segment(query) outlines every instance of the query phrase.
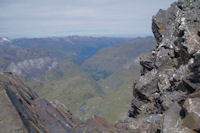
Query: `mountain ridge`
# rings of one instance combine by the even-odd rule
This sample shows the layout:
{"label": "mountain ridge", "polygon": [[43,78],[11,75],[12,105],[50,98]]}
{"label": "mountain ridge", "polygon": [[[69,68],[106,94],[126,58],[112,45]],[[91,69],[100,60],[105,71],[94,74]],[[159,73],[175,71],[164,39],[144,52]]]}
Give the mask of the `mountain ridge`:
{"label": "mountain ridge", "polygon": [[[200,20],[199,16],[200,12],[200,0],[177,0],[179,1],[174,3],[166,10],[160,10],[157,15],[153,16],[152,29],[157,42],[157,45],[150,55],[145,55],[140,58],[140,63],[142,68],[140,77],[134,82],[133,87],[132,101],[130,107],[127,118],[119,121],[114,125],[109,124],[101,118],[95,116],[91,117],[88,121],[84,122],[74,119],[68,108],[59,103],[51,103],[40,97],[30,89],[24,83],[11,73],[6,73],[0,74],[0,94],[4,96],[8,105],[12,105],[17,109],[18,116],[14,110],[13,114],[18,120],[22,119],[23,123],[18,125],[19,128],[12,128],[9,130],[14,131],[21,132],[20,129],[30,132],[61,132],[78,133],[82,132],[93,133],[103,132],[108,133],[116,132],[120,133],[132,132],[141,133],[145,132],[160,133],[198,133],[200,130],[200,52],[200,36],[199,32],[200,26]],[[6,132],[7,128],[1,126],[4,121],[9,123],[5,116],[0,116],[3,121],[0,121],[0,129]],[[118,99],[119,94],[118,92],[114,98]],[[16,123],[11,123],[15,125],[16,127]]]}
{"label": "mountain ridge", "polygon": [[[6,108],[4,108],[4,104],[0,104],[1,108],[3,105],[3,115],[0,115],[1,122],[0,125],[0,131],[6,133],[10,132],[21,133],[38,133],[43,132],[76,133],[84,132],[91,133],[104,131],[105,133],[114,132],[120,132],[124,133],[128,132],[123,129],[116,128],[115,126],[111,125],[105,121],[101,118],[94,116],[86,122],[82,122],[78,120],[73,118],[71,113],[67,107],[62,104],[58,102],[49,102],[46,100],[41,98],[35,93],[30,90],[24,83],[11,73],[0,73],[0,96],[4,96],[3,97],[7,106],[14,107],[13,112],[10,109],[7,113],[4,113]],[[14,116],[15,120],[16,121],[12,121]],[[23,120],[23,125],[22,123]]]}
{"label": "mountain ridge", "polygon": [[[2,61],[0,57],[0,64],[2,64],[1,71],[8,71],[12,72],[17,75],[31,87],[35,91],[39,94],[39,96],[47,99],[51,101],[57,100],[60,101],[70,108],[72,112],[75,112],[75,116],[83,120],[86,120],[95,113],[102,117],[106,116],[106,120],[113,123],[118,119],[118,115],[122,113],[124,114],[128,111],[125,109],[117,109],[117,107],[121,102],[126,108],[130,100],[131,95],[125,96],[127,91],[131,92],[130,87],[132,84],[131,80],[135,80],[138,76],[139,66],[137,65],[132,68],[123,68],[120,71],[108,74],[109,75],[102,77],[98,82],[95,78],[102,74],[95,71],[95,75],[90,71],[86,71],[77,64],[70,59],[66,58],[61,58],[53,54],[49,54],[48,43],[44,45],[47,49],[47,50],[34,46],[38,41],[49,41],[51,50],[51,45],[54,45],[56,40],[57,41],[70,38],[53,38],[49,40],[49,38],[36,39],[37,41],[32,44],[29,44],[29,39],[22,43],[20,47],[20,43],[23,39],[17,43],[13,42],[10,44],[1,45],[2,49],[0,51]],[[103,39],[102,42],[108,42],[111,47],[104,47],[105,50],[112,51],[112,49],[117,47],[118,50],[114,53],[119,57],[123,54],[123,58],[120,58],[114,62],[119,64],[125,58],[128,52],[130,58],[127,57],[126,61],[128,66],[131,64],[135,64],[135,58],[140,55],[138,53],[142,53],[146,46],[150,49],[153,47],[155,41],[151,36],[146,38],[136,38],[134,43],[131,41],[126,41],[122,43],[118,44],[111,44],[112,39],[108,41]],[[80,41],[84,39],[87,41],[92,39],[90,37],[84,38],[86,37],[72,37],[71,36],[72,40],[76,40]],[[126,52],[122,52],[128,49],[129,45],[134,46],[135,45],[142,46],[135,48],[131,49]],[[99,108],[95,103],[95,102],[99,103],[102,107],[109,108],[105,111]],[[91,47],[96,47],[97,44],[93,44],[94,41],[87,44],[82,43],[87,46],[91,45]],[[114,98],[117,94],[121,96],[121,100],[116,99]],[[61,49],[60,46],[69,45],[64,43],[60,45],[59,44],[57,49]],[[113,114],[109,107],[110,105],[115,110]],[[115,100],[112,101],[116,104],[109,104],[111,99],[115,99]],[[91,111],[89,107],[90,106],[94,107]],[[110,68],[114,68],[111,62]],[[42,45],[44,43],[39,43],[38,46]],[[137,54],[133,53],[138,49]],[[114,75],[119,78],[113,78]],[[111,82],[116,85],[110,85]],[[150,44],[148,40],[151,40],[151,44]],[[72,48],[72,52],[76,52]],[[62,49],[67,53],[69,52]],[[138,41],[141,44],[137,44]],[[102,79],[105,82],[101,82]],[[106,44],[100,44],[103,45],[108,45]],[[30,43],[33,41],[31,39]],[[54,42],[51,42],[52,39]],[[133,69],[138,68],[135,70]]]}
{"label": "mountain ridge", "polygon": [[133,93],[131,107],[129,111],[129,118],[126,122],[131,129],[140,132],[145,132],[149,131],[154,132],[175,133],[182,132],[186,133],[199,132],[200,126],[200,116],[199,118],[200,110],[199,106],[200,102],[199,91],[200,83],[199,79],[200,57],[200,37],[197,32],[200,28],[200,21],[199,17],[200,11],[200,0],[180,0],[174,3],[166,10],[161,10],[152,18],[152,30],[155,36],[157,43],[157,47],[153,50],[152,54],[144,57],[140,59],[140,63],[142,66],[142,72],[140,78],[133,84]]}

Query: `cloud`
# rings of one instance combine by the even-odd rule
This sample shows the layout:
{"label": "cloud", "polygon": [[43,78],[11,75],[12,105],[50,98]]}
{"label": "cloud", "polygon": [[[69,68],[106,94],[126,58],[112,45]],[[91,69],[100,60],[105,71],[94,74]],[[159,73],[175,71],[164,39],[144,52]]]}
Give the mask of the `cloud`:
{"label": "cloud", "polygon": [[166,1],[154,0],[151,1],[147,0],[102,0],[98,1],[90,0],[28,0],[20,0],[16,1],[10,0],[3,0],[0,4],[0,30],[2,29],[0,36],[17,37],[29,37],[52,36],[64,36],[73,34],[94,35],[98,35],[102,36],[106,35],[117,36],[115,35],[125,36],[129,35],[130,36],[137,34],[151,34],[151,21],[152,15],[156,13],[159,8],[165,8],[169,6],[174,0],[164,0]]}

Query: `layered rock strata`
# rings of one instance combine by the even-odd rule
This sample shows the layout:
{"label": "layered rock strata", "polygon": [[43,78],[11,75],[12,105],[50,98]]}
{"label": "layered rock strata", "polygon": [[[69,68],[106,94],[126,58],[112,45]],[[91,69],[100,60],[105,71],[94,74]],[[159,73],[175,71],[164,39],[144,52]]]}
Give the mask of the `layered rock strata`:
{"label": "layered rock strata", "polygon": [[127,131],[118,128],[118,129],[101,118],[95,116],[90,119],[86,122],[84,122],[74,119],[69,109],[62,104],[58,102],[50,102],[45,99],[41,98],[35,93],[30,90],[20,79],[11,73],[4,73],[0,75],[0,112],[1,110],[0,117],[0,132],[5,133],[28,133],[26,132],[33,133],[97,133],[101,132],[110,133],[115,133],[117,132],[122,133]]}

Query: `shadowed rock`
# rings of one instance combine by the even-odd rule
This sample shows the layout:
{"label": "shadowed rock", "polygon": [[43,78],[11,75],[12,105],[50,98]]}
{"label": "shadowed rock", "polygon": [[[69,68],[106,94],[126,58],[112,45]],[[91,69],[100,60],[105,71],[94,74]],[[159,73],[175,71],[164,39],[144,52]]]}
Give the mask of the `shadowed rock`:
{"label": "shadowed rock", "polygon": [[[188,99],[188,97],[194,98],[199,97],[200,85],[200,38],[199,34],[200,24],[200,0],[180,0],[172,4],[171,7],[166,10],[160,10],[155,17],[153,15],[152,30],[157,41],[157,46],[150,56],[142,56],[140,62],[142,69],[141,77],[135,83],[133,89],[133,98],[130,111],[129,109],[129,128],[136,130],[139,132],[148,132],[150,131],[149,127],[154,127],[153,131],[158,132],[170,133],[175,132],[199,132],[200,127],[199,122],[199,107],[200,101],[196,99]],[[159,115],[164,116],[154,125],[152,120],[150,125],[140,121],[149,121],[148,117],[156,118]],[[135,123],[135,125],[130,123]],[[163,125],[162,127],[158,125]]]}
{"label": "shadowed rock", "polygon": [[120,121],[114,125],[109,124],[101,118],[94,116],[86,122],[84,122],[74,119],[68,108],[57,102],[53,103],[39,97],[25,85],[15,76],[9,73],[0,74],[0,105],[2,114],[0,114],[0,131],[7,132],[37,132],[48,132],[52,133],[56,132],[63,133],[127,133],[133,132],[140,133],[198,133],[200,132],[200,80],[200,38],[199,34],[200,24],[200,0],[180,0],[177,2],[172,4],[170,8],[166,10],[161,10],[153,17],[152,30],[157,41],[157,46],[150,57],[143,56],[140,61],[142,68],[141,77],[134,83],[133,92],[133,97],[130,110],[129,111],[129,117],[123,121]]}

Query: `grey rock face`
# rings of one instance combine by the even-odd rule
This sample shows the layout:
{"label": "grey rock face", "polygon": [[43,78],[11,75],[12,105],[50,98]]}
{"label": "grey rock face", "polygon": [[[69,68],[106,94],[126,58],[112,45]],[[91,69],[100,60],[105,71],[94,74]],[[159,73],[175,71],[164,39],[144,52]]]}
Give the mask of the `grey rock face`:
{"label": "grey rock face", "polygon": [[190,98],[186,100],[184,104],[184,106],[188,112],[187,111],[188,115],[183,119],[183,125],[191,129],[195,130],[199,129],[200,125],[200,98]]}
{"label": "grey rock face", "polygon": [[[145,56],[141,57],[140,62],[142,69],[141,77],[134,83],[133,94],[133,98],[129,112],[129,118],[122,122],[119,122],[114,126],[107,123],[102,119],[95,116],[84,123],[78,120],[74,119],[69,110],[61,104],[57,103],[51,103],[46,100],[39,97],[29,89],[16,77],[10,73],[4,74],[0,74],[0,93],[1,99],[6,100],[6,103],[0,103],[0,107],[5,115],[0,115],[0,129],[6,132],[20,130],[20,132],[69,132],[79,133],[83,132],[92,133],[106,132],[104,133],[117,132],[127,133],[125,132],[146,133],[200,133],[200,31],[200,0],[180,0],[176,3],[172,4],[168,11],[160,10],[157,15],[153,17],[152,29],[158,44],[151,56]],[[3,127],[4,122],[13,125],[9,130]],[[6,113],[5,106],[12,107],[12,104],[15,108]],[[4,117],[10,113],[13,115],[6,121]],[[18,123],[12,122],[14,116],[17,119]],[[37,67],[40,67],[42,63]]]}
{"label": "grey rock face", "polygon": [[55,59],[48,57],[43,57],[39,58],[29,59],[17,62],[15,62],[17,63],[11,62],[6,69],[6,71],[12,72],[13,73],[21,77],[22,79],[27,80],[31,79],[31,80],[35,81],[40,79],[38,75],[41,75],[43,73],[44,75],[49,71],[56,67],[58,63]]}
{"label": "grey rock face", "polygon": [[[144,56],[140,58],[140,62],[142,69],[141,77],[135,82],[133,90],[133,98],[131,108],[129,111],[129,117],[133,119],[133,121],[140,124],[141,119],[147,120],[148,117],[153,117],[158,114],[163,116],[163,122],[160,117],[159,124],[164,126],[157,128],[157,132],[171,133],[174,132],[200,132],[199,117],[199,110],[198,106],[200,103],[199,99],[188,99],[188,97],[199,97],[200,85],[200,38],[199,34],[200,24],[200,0],[180,0],[177,2],[172,4],[171,7],[166,10],[160,10],[155,17],[153,16],[152,30],[157,41],[157,46],[150,56]],[[142,129],[138,128],[139,132],[150,132],[145,124]],[[192,119],[193,124],[188,126],[189,119]]]}
{"label": "grey rock face", "polygon": [[14,106],[13,106],[11,101],[8,96],[6,92],[6,90],[1,87],[0,88],[0,111],[1,109],[0,114],[0,132],[5,133],[26,133],[28,132],[19,116],[17,111],[16,111]]}

